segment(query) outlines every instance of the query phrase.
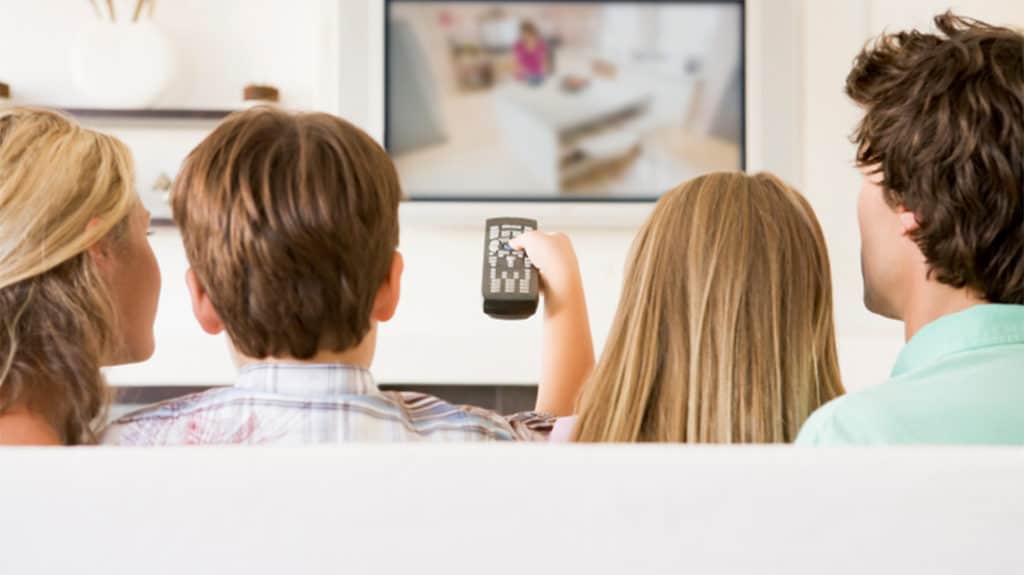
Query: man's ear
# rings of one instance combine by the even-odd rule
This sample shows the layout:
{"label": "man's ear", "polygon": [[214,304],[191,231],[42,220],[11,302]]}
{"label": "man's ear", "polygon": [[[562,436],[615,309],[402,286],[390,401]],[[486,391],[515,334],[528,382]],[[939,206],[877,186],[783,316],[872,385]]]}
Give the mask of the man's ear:
{"label": "man's ear", "polygon": [[190,267],[186,273],[186,282],[191,298],[193,312],[195,317],[203,330],[208,334],[215,335],[222,333],[224,330],[224,326],[207,294],[193,271]]}
{"label": "man's ear", "polygon": [[921,227],[918,220],[913,212],[908,210],[904,207],[900,206],[897,211],[901,226],[902,227],[904,236],[908,236],[916,231]]}
{"label": "man's ear", "polygon": [[395,314],[399,303],[401,288],[401,277],[404,270],[404,260],[400,252],[395,251],[388,277],[378,290],[371,315],[372,320],[380,322],[390,321]]}

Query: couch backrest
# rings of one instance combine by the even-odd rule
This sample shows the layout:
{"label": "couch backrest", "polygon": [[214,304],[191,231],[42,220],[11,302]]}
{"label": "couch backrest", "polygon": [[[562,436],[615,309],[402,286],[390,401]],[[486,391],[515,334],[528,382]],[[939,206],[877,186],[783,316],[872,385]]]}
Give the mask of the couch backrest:
{"label": "couch backrest", "polygon": [[0,573],[175,573],[313,574],[320,573],[555,573],[616,574],[651,573],[864,574],[1024,573],[1024,496],[1024,449],[893,449],[819,450],[792,448],[695,448],[656,446],[595,447],[506,445],[468,446],[361,445],[338,448],[278,449],[240,448],[0,450]]}

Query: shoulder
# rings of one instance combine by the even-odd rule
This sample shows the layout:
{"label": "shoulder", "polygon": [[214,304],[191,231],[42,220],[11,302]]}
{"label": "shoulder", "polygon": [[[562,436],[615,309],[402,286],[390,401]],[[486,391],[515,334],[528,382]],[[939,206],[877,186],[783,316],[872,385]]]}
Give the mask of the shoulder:
{"label": "shoulder", "polygon": [[889,434],[890,420],[886,408],[887,401],[885,397],[888,383],[884,383],[878,386],[846,395],[832,400],[814,412],[802,426],[796,441],[800,445],[859,445],[885,443],[885,439]]}
{"label": "shoulder", "polygon": [[23,410],[17,411],[0,415],[0,445],[15,446],[53,446],[62,444],[56,432],[42,417]]}
{"label": "shoulder", "polygon": [[101,443],[111,445],[149,445],[189,443],[189,438],[182,435],[201,433],[207,426],[208,421],[223,415],[225,410],[243,400],[245,394],[232,387],[209,390],[163,401],[134,411],[120,417],[107,426],[102,434]]}
{"label": "shoulder", "polygon": [[244,395],[243,391],[233,387],[209,389],[205,391],[184,395],[156,403],[131,412],[120,417],[113,423],[118,424],[127,424],[152,419],[162,419],[177,416],[207,409],[214,406],[240,398]]}
{"label": "shoulder", "polygon": [[814,411],[801,427],[795,442],[797,444],[815,446],[825,444],[829,442],[837,410],[844,397],[840,397],[833,400]]}

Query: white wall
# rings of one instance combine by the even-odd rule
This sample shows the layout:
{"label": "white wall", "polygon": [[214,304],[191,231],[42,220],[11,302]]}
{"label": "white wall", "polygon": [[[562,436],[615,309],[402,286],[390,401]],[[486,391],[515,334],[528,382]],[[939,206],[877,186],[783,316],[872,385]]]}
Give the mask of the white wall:
{"label": "white wall", "polygon": [[885,28],[892,30],[911,27],[923,27],[931,25],[933,16],[951,9],[958,14],[972,17],[994,24],[1019,28],[1024,28],[1024,6],[1017,0],[916,0],[895,2],[880,0],[871,0],[869,9],[870,25],[873,30],[881,30]]}
{"label": "white wall", "polygon": [[[859,181],[852,164],[854,150],[847,138],[857,119],[857,111],[842,94],[843,81],[854,56],[870,34],[907,25],[922,25],[948,3],[934,0],[842,0],[748,0],[748,158],[751,170],[771,169],[801,188],[813,203],[824,226],[832,255],[841,361],[848,388],[855,389],[884,380],[902,342],[899,325],[870,316],[862,307],[855,205]],[[407,263],[402,304],[396,320],[382,327],[376,373],[385,382],[530,383],[538,373],[539,321],[501,323],[485,318],[479,309],[480,223],[491,214],[536,216],[545,228],[567,230],[575,239],[586,283],[597,344],[603,342],[620,291],[621,271],[632,235],[648,207],[606,208],[587,206],[442,206],[415,204],[402,207],[402,247]],[[206,23],[194,32],[220,29],[215,42],[187,48],[193,53],[216,59],[223,49],[229,53],[235,36],[272,28],[291,40],[276,42],[274,51],[259,51],[272,61],[261,81],[277,82],[294,95],[293,103],[340,113],[379,137],[383,130],[383,0],[306,0],[297,15],[281,16],[297,3],[280,0],[261,2],[257,11],[241,0],[160,2],[160,23],[184,35],[198,13]],[[150,363],[111,370],[110,380],[123,384],[228,383],[233,373],[224,342],[202,334],[192,321],[182,279],[185,263],[175,233],[164,229],[153,239],[166,277],[157,325],[158,351]],[[42,86],[65,74],[52,45],[43,56],[23,47],[56,21],[64,35],[72,24],[54,16],[63,0],[0,0],[0,79],[16,76],[29,82],[31,97],[49,96]],[[136,143],[149,163],[177,160],[206,127],[124,123],[103,126]],[[1024,25],[1020,4],[1012,0],[977,0],[957,3],[968,14]],[[231,13],[242,25],[212,28],[219,18]],[[236,58],[244,70],[252,58]],[[65,17],[82,17],[72,9]]]}
{"label": "white wall", "polygon": [[823,2],[816,0],[802,0],[802,142],[801,151],[802,189],[814,205],[825,231],[832,260],[841,361],[847,386],[852,389],[878,382],[888,372],[902,341],[902,325],[867,313],[861,304],[860,248],[856,219],[856,197],[861,184],[857,171],[852,166],[856,148],[848,139],[860,117],[859,110],[842,95],[845,79],[853,59],[868,39],[884,32],[913,27],[931,28],[933,17],[951,8],[960,14],[1024,29],[1024,5],[1015,0],[899,0],[850,0]]}
{"label": "white wall", "polygon": [[[221,109],[235,107],[242,101],[242,87],[249,83],[271,82],[280,87],[284,104],[310,107],[318,98],[316,71],[320,41],[316,33],[320,12],[319,0],[292,2],[273,0],[256,3],[234,0],[169,0],[156,3],[155,21],[172,46],[175,62],[173,80],[156,104],[169,107]],[[73,88],[69,51],[84,25],[95,20],[88,0],[0,0],[0,76],[14,86],[15,96],[25,101],[71,107],[83,101]],[[115,0],[118,22],[127,22],[136,0]]]}

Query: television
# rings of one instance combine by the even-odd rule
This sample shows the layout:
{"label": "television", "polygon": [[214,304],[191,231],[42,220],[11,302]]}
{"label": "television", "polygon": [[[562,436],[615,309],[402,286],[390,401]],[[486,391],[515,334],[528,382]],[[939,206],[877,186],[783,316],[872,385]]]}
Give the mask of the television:
{"label": "television", "polygon": [[414,200],[509,201],[650,201],[687,179],[707,172],[744,169],[744,4],[742,0],[582,1],[482,1],[386,0],[385,144],[394,161],[407,196]]}

